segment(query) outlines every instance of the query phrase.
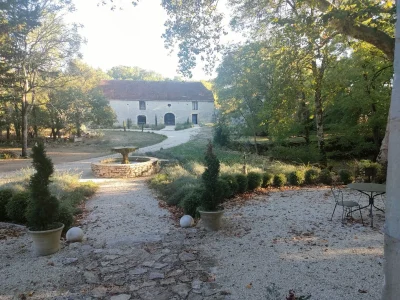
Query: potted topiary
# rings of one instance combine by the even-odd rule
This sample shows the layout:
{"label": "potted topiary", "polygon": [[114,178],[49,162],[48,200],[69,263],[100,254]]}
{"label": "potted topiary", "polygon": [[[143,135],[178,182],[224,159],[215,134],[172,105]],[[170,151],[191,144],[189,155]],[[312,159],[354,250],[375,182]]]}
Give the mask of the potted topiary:
{"label": "potted topiary", "polygon": [[56,222],[59,212],[59,202],[57,198],[51,195],[49,190],[50,178],[54,171],[54,167],[51,159],[47,157],[43,143],[35,145],[32,149],[32,156],[33,160],[32,164],[36,172],[30,178],[29,186],[30,198],[28,205],[26,214],[29,232],[33,240],[33,244],[35,253],[40,256],[47,255],[57,252],[60,247],[60,239],[64,224]]}
{"label": "potted topiary", "polygon": [[220,185],[218,180],[220,169],[220,162],[216,156],[213,152],[213,145],[209,142],[205,156],[206,168],[202,175],[202,179],[204,188],[204,191],[201,198],[199,211],[203,225],[207,230],[215,231],[219,229],[221,225],[221,220],[223,212],[220,206],[223,196],[223,192]]}

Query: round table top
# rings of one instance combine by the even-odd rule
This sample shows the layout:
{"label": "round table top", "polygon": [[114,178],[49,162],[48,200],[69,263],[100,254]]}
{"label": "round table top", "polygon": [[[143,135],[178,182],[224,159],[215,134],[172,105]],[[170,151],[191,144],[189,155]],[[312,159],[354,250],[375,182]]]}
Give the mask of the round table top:
{"label": "round table top", "polygon": [[347,185],[348,188],[361,191],[370,192],[374,192],[385,193],[386,191],[386,186],[385,184],[369,183],[352,183]]}

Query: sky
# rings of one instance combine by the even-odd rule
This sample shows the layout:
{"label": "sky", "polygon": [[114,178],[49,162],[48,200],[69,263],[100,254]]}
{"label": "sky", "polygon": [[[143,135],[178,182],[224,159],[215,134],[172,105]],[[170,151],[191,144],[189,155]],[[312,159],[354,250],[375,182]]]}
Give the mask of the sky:
{"label": "sky", "polygon": [[[81,35],[87,39],[87,43],[82,48],[83,60],[93,67],[102,69],[107,72],[111,67],[120,65],[135,66],[148,70],[152,70],[166,77],[172,78],[177,75],[178,59],[176,53],[169,54],[169,50],[165,49],[162,35],[164,31],[164,23],[167,19],[167,14],[161,6],[160,0],[148,0],[142,1],[135,7],[127,0],[118,2],[123,5],[123,9],[112,11],[107,6],[97,6],[98,0],[73,0],[77,10],[66,19],[71,22],[81,23],[83,27],[80,31]],[[191,80],[210,79],[199,66],[193,72],[193,76]]]}

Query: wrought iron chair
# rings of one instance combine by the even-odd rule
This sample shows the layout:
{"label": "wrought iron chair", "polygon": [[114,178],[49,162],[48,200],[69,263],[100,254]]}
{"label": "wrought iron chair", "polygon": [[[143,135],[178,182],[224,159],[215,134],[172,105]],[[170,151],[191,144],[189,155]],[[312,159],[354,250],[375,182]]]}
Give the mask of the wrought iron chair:
{"label": "wrought iron chair", "polygon": [[359,203],[355,201],[353,201],[343,200],[343,191],[339,188],[335,186],[334,186],[332,187],[331,188],[332,195],[334,198],[335,202],[335,206],[330,220],[332,221],[333,216],[337,206],[342,206],[343,209],[342,214],[342,223],[344,223],[345,217],[349,217],[350,215],[352,218],[352,213],[355,207],[360,213],[360,215],[363,226],[364,225],[361,211],[361,207]]}

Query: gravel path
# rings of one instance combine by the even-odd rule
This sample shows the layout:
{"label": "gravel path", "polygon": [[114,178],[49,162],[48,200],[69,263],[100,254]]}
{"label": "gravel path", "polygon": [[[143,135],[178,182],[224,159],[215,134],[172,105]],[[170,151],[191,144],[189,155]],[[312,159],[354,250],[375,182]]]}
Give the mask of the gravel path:
{"label": "gravel path", "polygon": [[104,247],[109,248],[127,246],[135,243],[152,242],[156,242],[161,241],[162,237],[171,230],[171,222],[169,219],[169,211],[159,208],[158,203],[151,191],[147,187],[144,178],[133,180],[110,180],[101,184],[101,189],[99,194],[95,198],[87,203],[86,208],[91,212],[86,221],[89,225],[87,225],[86,236],[91,242],[101,248]]}

